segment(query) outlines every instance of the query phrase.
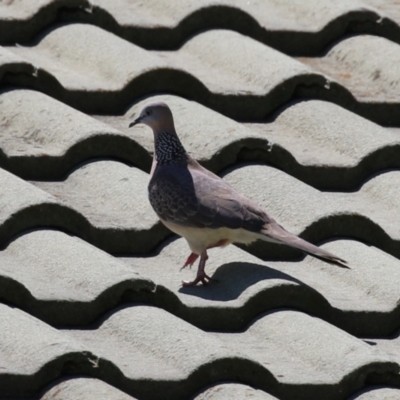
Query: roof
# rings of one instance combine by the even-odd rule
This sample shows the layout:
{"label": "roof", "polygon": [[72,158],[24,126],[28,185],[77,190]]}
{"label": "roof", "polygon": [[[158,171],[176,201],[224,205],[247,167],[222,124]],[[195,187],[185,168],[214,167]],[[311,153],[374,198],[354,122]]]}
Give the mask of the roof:
{"label": "roof", "polygon": [[[73,399],[148,400],[176,399],[213,400],[253,398],[258,400],[327,399],[379,400],[400,398],[400,261],[399,205],[400,189],[400,82],[400,15],[396,1],[370,0],[325,2],[208,0],[199,1],[7,0],[0,4],[0,261],[0,399],[61,400]],[[128,130],[128,124],[148,100],[164,100],[173,110],[178,134],[191,155],[259,203],[288,230],[348,260],[351,270],[341,269],[282,246],[266,243],[211,250],[207,270],[219,283],[191,288],[180,287],[181,280],[193,278],[194,270],[179,270],[190,251],[186,243],[162,226],[147,201],[147,184],[153,149],[152,135],[145,125]]]}

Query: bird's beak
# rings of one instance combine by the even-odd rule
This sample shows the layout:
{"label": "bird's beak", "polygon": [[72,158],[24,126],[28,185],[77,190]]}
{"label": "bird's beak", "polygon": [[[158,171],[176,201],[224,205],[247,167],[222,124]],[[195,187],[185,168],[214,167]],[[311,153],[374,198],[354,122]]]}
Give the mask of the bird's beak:
{"label": "bird's beak", "polygon": [[133,121],[129,124],[129,128],[130,128],[136,125],[141,122],[142,118],[142,117],[139,116],[138,118]]}

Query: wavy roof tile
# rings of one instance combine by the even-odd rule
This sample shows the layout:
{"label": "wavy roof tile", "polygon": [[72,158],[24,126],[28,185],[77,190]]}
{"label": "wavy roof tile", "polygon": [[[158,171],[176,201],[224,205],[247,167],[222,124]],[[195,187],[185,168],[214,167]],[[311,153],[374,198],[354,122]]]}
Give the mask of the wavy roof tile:
{"label": "wavy roof tile", "polygon": [[[207,270],[219,283],[205,288],[201,287],[191,290],[179,286],[180,281],[193,278],[194,270],[179,270],[189,253],[184,239],[168,243],[151,257],[127,257],[121,259],[137,271],[157,284],[155,296],[147,299],[157,305],[201,328],[211,330],[240,330],[260,313],[283,307],[293,307],[324,319],[358,336],[366,336],[389,335],[397,329],[399,311],[399,290],[396,285],[399,265],[399,260],[374,247],[366,245],[354,240],[339,240],[325,244],[322,247],[337,254],[345,254],[351,267],[349,270],[327,265],[321,261],[308,257],[300,261],[264,261],[238,248],[227,249],[223,251],[211,250]],[[376,280],[376,275],[381,276],[380,282]]]}
{"label": "wavy roof tile", "polygon": [[[400,35],[397,1],[368,0],[325,2],[207,0],[203,2],[153,0],[144,2],[91,0],[9,0],[0,4],[0,316],[0,399],[82,400],[103,398],[119,400],[177,400],[274,399],[378,400],[400,398],[399,317],[399,129],[398,66]],[[151,130],[141,125],[129,130],[128,124],[147,102],[155,100],[167,101],[173,112],[178,133],[189,152],[203,164],[264,206],[286,228],[348,260],[350,269],[342,269],[283,247],[266,243],[210,251],[208,270],[218,283],[183,289],[179,282],[193,277],[194,270],[179,270],[190,251],[183,239],[178,239],[159,223],[145,196],[153,149]]]}
{"label": "wavy roof tile", "polygon": [[201,2],[189,1],[151,1],[135,3],[128,0],[119,0],[111,2],[104,0],[94,0],[90,2],[86,0],[67,0],[63,1],[51,0],[35,1],[21,0],[2,7],[2,17],[0,21],[1,43],[29,40],[42,29],[58,20],[81,21],[97,25],[142,46],[149,48],[176,48],[192,35],[200,31],[218,28],[235,30],[280,50],[292,54],[316,54],[331,42],[349,32],[371,33],[399,41],[399,18],[395,1],[369,0],[361,0],[349,2],[341,0],[334,3],[279,1],[272,0],[243,2],[239,0],[209,0]]}

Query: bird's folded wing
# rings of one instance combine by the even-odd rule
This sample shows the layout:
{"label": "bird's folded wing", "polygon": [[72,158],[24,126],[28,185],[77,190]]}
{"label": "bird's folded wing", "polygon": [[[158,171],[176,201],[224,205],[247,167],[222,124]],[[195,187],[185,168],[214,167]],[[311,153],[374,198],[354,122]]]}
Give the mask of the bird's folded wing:
{"label": "bird's folded wing", "polygon": [[[177,174],[173,167],[165,169],[159,174],[154,175],[155,182],[149,184],[149,196],[155,210],[162,219],[182,226],[193,227],[206,227],[214,229],[224,227],[235,229],[242,228],[256,232],[260,231],[265,224],[273,220],[260,208],[253,202],[239,193],[225,181],[216,176],[204,173],[200,170],[191,170],[187,169]],[[159,201],[152,201],[152,197]]]}

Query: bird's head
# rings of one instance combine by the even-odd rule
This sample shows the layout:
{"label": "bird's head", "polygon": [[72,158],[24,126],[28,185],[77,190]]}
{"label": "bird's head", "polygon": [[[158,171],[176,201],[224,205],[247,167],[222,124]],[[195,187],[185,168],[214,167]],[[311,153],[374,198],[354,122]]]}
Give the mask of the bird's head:
{"label": "bird's head", "polygon": [[129,127],[132,127],[140,123],[142,123],[152,128],[154,132],[164,129],[172,128],[174,130],[173,118],[172,113],[168,106],[162,102],[157,102],[155,103],[151,103],[144,107],[139,116],[139,117],[129,124]]}

